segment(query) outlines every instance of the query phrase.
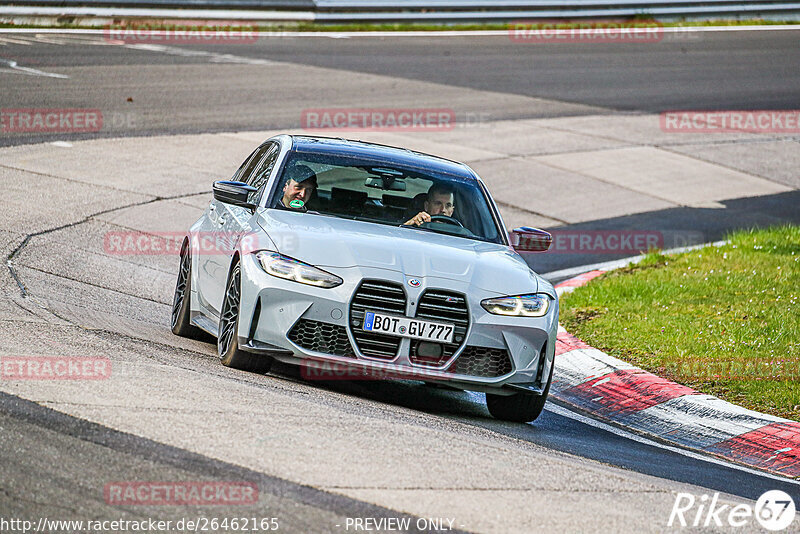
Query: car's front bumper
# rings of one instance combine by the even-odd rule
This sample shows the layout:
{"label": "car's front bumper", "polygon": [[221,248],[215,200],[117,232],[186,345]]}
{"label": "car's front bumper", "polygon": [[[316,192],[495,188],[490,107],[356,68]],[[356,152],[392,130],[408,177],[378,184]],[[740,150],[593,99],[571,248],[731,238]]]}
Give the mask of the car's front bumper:
{"label": "car's front bumper", "polygon": [[[401,378],[429,381],[442,381],[464,389],[497,392],[510,392],[509,385],[536,393],[541,393],[553,364],[557,331],[558,303],[555,299],[544,317],[512,317],[492,315],[479,306],[482,299],[499,296],[489,291],[471,286],[469,282],[431,277],[417,277],[420,286],[415,288],[408,284],[409,277],[397,271],[373,268],[325,268],[343,279],[344,283],[336,288],[324,289],[278,278],[265,273],[252,254],[242,257],[242,285],[239,328],[239,344],[246,350],[265,354],[285,362],[302,366],[303,375],[311,379],[325,380],[338,379]],[[404,289],[408,308],[407,316],[413,316],[414,306],[427,289],[436,289],[459,293],[466,297],[469,321],[465,337],[453,354],[440,365],[433,366],[416,363],[410,358],[409,342],[402,342],[395,356],[390,359],[365,356],[354,337],[354,331],[361,328],[351,323],[351,305],[354,294],[363,280],[380,280],[397,284]],[[314,350],[290,340],[289,336],[300,320],[323,324],[327,337],[339,335],[339,354]],[[481,368],[479,358],[488,358],[490,351],[494,359],[506,356],[509,360],[508,371],[490,376],[480,376],[463,370]],[[461,357],[471,359],[468,365],[462,365]]]}

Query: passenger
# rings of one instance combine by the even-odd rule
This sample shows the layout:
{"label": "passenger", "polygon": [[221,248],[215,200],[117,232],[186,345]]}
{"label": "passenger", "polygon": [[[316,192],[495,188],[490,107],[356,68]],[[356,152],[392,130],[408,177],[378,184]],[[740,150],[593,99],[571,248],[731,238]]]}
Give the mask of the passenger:
{"label": "passenger", "polygon": [[289,177],[283,189],[283,196],[278,202],[278,207],[304,212],[308,209],[306,205],[312,196],[317,187],[317,179],[316,175],[312,169],[305,165],[296,165],[287,171]]}
{"label": "passenger", "polygon": [[443,184],[434,184],[430,187],[423,205],[423,211],[421,211],[404,223],[406,225],[412,225],[419,226],[424,223],[431,221],[431,217],[437,215],[444,215],[452,218],[455,209],[453,189]]}

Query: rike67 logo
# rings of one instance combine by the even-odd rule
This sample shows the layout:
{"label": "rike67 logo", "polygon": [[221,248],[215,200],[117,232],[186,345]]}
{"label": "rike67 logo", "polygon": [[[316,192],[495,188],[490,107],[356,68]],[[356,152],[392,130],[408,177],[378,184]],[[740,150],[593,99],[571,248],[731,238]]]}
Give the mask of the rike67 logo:
{"label": "rike67 logo", "polygon": [[739,504],[734,506],[719,503],[719,492],[715,493],[710,499],[708,495],[703,495],[698,498],[688,493],[678,493],[668,521],[668,527],[708,527],[712,526],[723,527],[751,527],[748,532],[754,527],[753,518],[763,528],[769,531],[782,531],[791,525],[796,515],[795,504],[791,496],[781,490],[770,490],[761,495],[753,507],[747,504]]}

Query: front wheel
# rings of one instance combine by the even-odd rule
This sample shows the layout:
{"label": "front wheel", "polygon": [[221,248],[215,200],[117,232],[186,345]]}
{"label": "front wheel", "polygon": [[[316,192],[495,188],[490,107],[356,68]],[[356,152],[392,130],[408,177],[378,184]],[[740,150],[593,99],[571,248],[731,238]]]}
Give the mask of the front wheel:
{"label": "front wheel", "polygon": [[191,260],[188,242],[184,244],[181,251],[179,272],[174,297],[171,315],[171,329],[173,333],[179,336],[195,339],[201,339],[204,333],[198,328],[194,326],[190,323],[191,297]]}
{"label": "front wheel", "polygon": [[218,352],[222,365],[246,371],[254,372],[263,374],[270,370],[272,359],[268,356],[249,353],[241,350],[238,345],[238,328],[241,291],[241,266],[237,263],[231,272],[227,286],[219,325],[218,342]]}
{"label": "front wheel", "polygon": [[490,413],[494,418],[506,421],[527,423],[535,421],[542,412],[548,396],[553,374],[554,364],[553,362],[549,375],[547,384],[542,394],[538,395],[527,393],[518,393],[506,396],[486,393],[486,404]]}

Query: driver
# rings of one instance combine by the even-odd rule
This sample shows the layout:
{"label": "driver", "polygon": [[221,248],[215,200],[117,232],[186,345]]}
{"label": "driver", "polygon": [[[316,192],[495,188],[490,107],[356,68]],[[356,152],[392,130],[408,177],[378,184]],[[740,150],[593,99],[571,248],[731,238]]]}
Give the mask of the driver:
{"label": "driver", "polygon": [[317,187],[317,179],[316,175],[312,169],[305,165],[297,165],[289,169],[287,173],[289,177],[283,189],[283,196],[278,202],[278,207],[304,212],[308,209],[306,205]]}
{"label": "driver", "polygon": [[423,205],[425,209],[404,223],[406,225],[410,225],[419,226],[424,223],[431,221],[431,216],[442,215],[452,217],[455,209],[453,189],[443,184],[433,184],[428,191],[426,199]]}

